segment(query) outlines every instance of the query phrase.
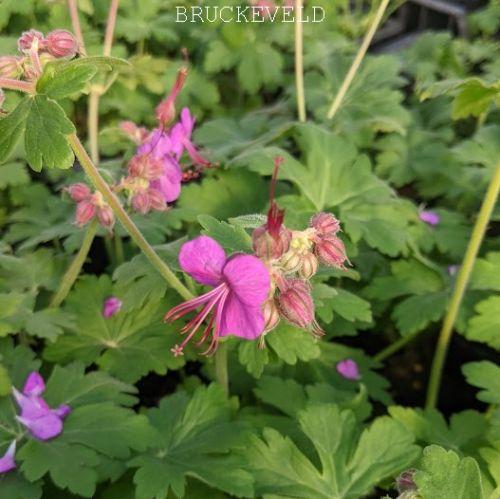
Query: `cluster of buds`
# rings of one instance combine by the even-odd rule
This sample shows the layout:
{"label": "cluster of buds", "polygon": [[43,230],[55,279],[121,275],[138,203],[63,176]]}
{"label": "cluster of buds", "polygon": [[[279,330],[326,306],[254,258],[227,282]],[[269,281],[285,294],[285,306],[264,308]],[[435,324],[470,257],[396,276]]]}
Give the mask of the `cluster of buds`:
{"label": "cluster of buds", "polygon": [[23,33],[18,40],[18,49],[22,56],[4,56],[0,57],[0,77],[16,79],[22,78],[29,81],[35,80],[41,75],[44,65],[48,62],[55,59],[64,58],[71,59],[78,53],[78,44],[73,34],[68,31],[60,29],[52,31],[45,36],[41,32],[32,29]]}
{"label": "cluster of buds", "polygon": [[72,199],[76,204],[75,224],[81,228],[95,218],[97,219],[101,226],[102,226],[111,232],[114,226],[115,220],[113,212],[109,205],[105,202],[101,194],[98,192],[93,193],[87,185],[82,183],[77,183],[71,185],[66,189]]}
{"label": "cluster of buds", "polygon": [[277,326],[281,318],[295,326],[309,331],[317,338],[324,334],[315,318],[315,309],[313,300],[311,279],[316,273],[320,264],[344,269],[347,258],[343,242],[337,235],[340,230],[340,223],[331,213],[319,213],[312,217],[308,228],[302,231],[292,231],[283,224],[284,210],[279,209],[274,198],[278,171],[283,159],[278,157],[275,162],[270,192],[270,206],[265,224],[255,229],[252,234],[253,248],[256,255],[267,264],[271,278],[271,289],[268,299],[264,305],[265,328],[264,333],[268,333]]}
{"label": "cluster of buds", "polygon": [[159,182],[164,173],[164,166],[163,161],[147,153],[139,154],[138,152],[130,161],[128,165],[128,175],[122,179],[118,187],[119,190],[124,190],[128,193],[129,203],[135,211],[142,214],[146,214],[151,211],[165,211],[168,207],[164,196],[160,190],[154,187],[155,182]]}

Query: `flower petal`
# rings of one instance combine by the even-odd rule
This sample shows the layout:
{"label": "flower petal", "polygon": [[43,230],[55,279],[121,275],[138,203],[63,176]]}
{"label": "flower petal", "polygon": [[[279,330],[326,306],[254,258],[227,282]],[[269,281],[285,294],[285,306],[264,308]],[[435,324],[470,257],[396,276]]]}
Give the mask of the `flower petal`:
{"label": "flower petal", "polygon": [[71,408],[71,407],[65,404],[61,404],[58,408],[52,410],[52,413],[62,419],[66,418],[70,413],[72,409]]}
{"label": "flower petal", "polygon": [[47,440],[55,437],[61,433],[63,428],[63,424],[61,418],[51,412],[50,413],[42,417],[36,419],[32,419],[20,416],[16,416],[16,419],[24,425],[31,432],[33,436],[40,440]]}
{"label": "flower petal", "polygon": [[195,124],[195,118],[191,116],[189,108],[185,107],[181,110],[180,116],[182,125],[187,136],[189,139],[191,135]]}
{"label": "flower petal", "polygon": [[260,307],[267,298],[270,288],[270,276],[267,268],[260,259],[251,255],[236,255],[228,260],[223,269],[223,275],[230,288],[237,296],[240,301],[245,304],[254,307]]}
{"label": "flower petal", "polygon": [[33,395],[37,396],[42,394],[45,389],[45,383],[41,375],[38,372],[34,371],[29,374],[29,375],[26,381],[22,392],[26,395]]}
{"label": "flower petal", "polygon": [[200,236],[182,245],[179,255],[179,261],[181,268],[198,282],[205,285],[216,286],[221,282],[222,269],[226,260],[226,256],[222,247],[213,239],[207,236]]}
{"label": "flower petal", "polygon": [[221,320],[219,336],[233,335],[245,339],[252,340],[260,336],[264,329],[265,323],[262,308],[249,306],[241,302],[235,293],[230,293],[225,302],[221,315]]}
{"label": "flower petal", "polygon": [[5,473],[12,470],[16,468],[16,464],[14,460],[14,457],[16,449],[16,439],[10,445],[7,450],[5,454],[0,458],[0,473]]}
{"label": "flower petal", "polygon": [[32,419],[42,417],[50,413],[51,411],[49,407],[45,401],[41,397],[35,396],[27,396],[19,392],[13,387],[13,394],[21,410],[21,417]]}
{"label": "flower petal", "polygon": [[160,191],[164,197],[166,202],[173,202],[179,197],[181,189],[182,175],[181,168],[175,160],[169,156],[163,158],[164,169],[163,174],[159,179],[155,180],[150,183],[151,187]]}

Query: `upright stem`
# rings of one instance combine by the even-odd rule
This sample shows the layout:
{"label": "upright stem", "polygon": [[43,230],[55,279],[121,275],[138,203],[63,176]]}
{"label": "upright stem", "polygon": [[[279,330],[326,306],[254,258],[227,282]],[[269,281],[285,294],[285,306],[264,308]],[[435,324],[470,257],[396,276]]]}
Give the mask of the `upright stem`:
{"label": "upright stem", "polygon": [[79,51],[82,56],[86,56],[86,50],[85,45],[78,14],[77,0],[68,0],[68,8],[71,20],[72,26],[73,31],[78,43]]}
{"label": "upright stem", "polygon": [[222,386],[227,396],[229,393],[228,375],[227,358],[227,343],[220,343],[217,350],[215,354],[215,369],[216,379],[218,383]]}
{"label": "upright stem", "polygon": [[298,117],[300,122],[306,122],[305,96],[304,91],[303,64],[303,25],[302,20],[303,0],[296,0],[295,5],[295,75],[296,87],[297,105]]}
{"label": "upright stem", "polygon": [[31,82],[26,82],[14,79],[0,77],[0,88],[8,89],[11,90],[15,90],[27,93],[33,93],[36,87],[35,83]]}
{"label": "upright stem", "polygon": [[87,120],[88,134],[90,153],[90,157],[95,164],[99,164],[99,149],[98,145],[99,121],[99,94],[95,91],[91,91],[88,102],[88,111]]}
{"label": "upright stem", "polygon": [[117,12],[119,3],[119,0],[111,0],[106,28],[104,44],[103,49],[103,56],[110,56],[113,41],[114,31],[116,23]]}
{"label": "upright stem", "polygon": [[58,307],[63,302],[67,296],[77,278],[86,259],[97,231],[98,227],[98,222],[94,219],[90,223],[87,228],[80,248],[72,262],[68,268],[61,281],[59,288],[52,299],[49,306],[52,308]]}
{"label": "upright stem", "polygon": [[110,206],[115,215],[129,234],[152,264],[156,268],[169,284],[173,288],[185,299],[191,299],[193,296],[150,245],[124,209],[116,196],[102,177],[81,143],[75,133],[67,136],[69,142],[83,169],[95,187],[102,195],[107,204]]}
{"label": "upright stem", "polygon": [[328,119],[332,119],[340,107],[343,100],[353,80],[368,49],[386,10],[390,0],[382,0],[376,12],[373,20],[363,40],[361,45],[349,70],[345,77],[339,90],[327,114]]}
{"label": "upright stem", "polygon": [[480,210],[461,266],[458,274],[454,291],[450,301],[449,307],[439,336],[431,369],[431,373],[428,388],[426,406],[428,408],[434,408],[437,402],[441,381],[443,369],[456,318],[483,238],[497,199],[500,187],[500,165],[498,165],[491,180],[486,193]]}
{"label": "upright stem", "polygon": [[380,362],[384,360],[398,351],[408,343],[410,342],[418,336],[418,333],[413,334],[402,337],[389,345],[384,349],[378,353],[374,356],[374,360]]}

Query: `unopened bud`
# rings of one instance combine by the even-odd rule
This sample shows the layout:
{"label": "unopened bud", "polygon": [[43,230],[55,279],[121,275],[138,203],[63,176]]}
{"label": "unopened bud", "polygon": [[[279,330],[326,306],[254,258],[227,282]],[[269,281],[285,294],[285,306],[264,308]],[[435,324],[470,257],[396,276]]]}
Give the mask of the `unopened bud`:
{"label": "unopened bud", "polygon": [[142,142],[146,139],[148,135],[148,130],[144,127],[138,127],[134,122],[130,121],[124,121],[119,124],[120,130],[131,140],[138,145],[143,143]]}
{"label": "unopened bud", "polygon": [[270,259],[277,259],[287,252],[289,248],[291,239],[291,231],[282,225],[280,228],[277,237],[271,235],[268,230],[267,224],[255,229],[252,234],[253,249],[256,255],[261,258]]}
{"label": "unopened bud", "polygon": [[310,225],[313,228],[321,235],[333,235],[337,233],[340,229],[340,223],[333,215],[329,213],[322,212],[315,215],[311,218]]}
{"label": "unopened bud", "polygon": [[58,29],[48,34],[45,40],[45,48],[51,55],[57,58],[74,58],[78,51],[78,43],[73,34],[66,30]]}
{"label": "unopened bud", "polygon": [[299,275],[304,279],[308,280],[315,275],[318,269],[318,260],[313,253],[309,252],[301,258],[301,264],[298,270]]}
{"label": "unopened bud", "polygon": [[344,268],[344,264],[347,259],[344,243],[337,236],[327,236],[318,238],[315,245],[315,253],[321,263],[328,266],[331,266],[343,269]]}
{"label": "unopened bud", "polygon": [[113,228],[115,221],[114,214],[112,210],[107,204],[98,208],[97,215],[100,224],[105,228],[109,230]]}
{"label": "unopened bud", "polygon": [[142,214],[145,214],[149,212],[151,208],[150,197],[146,191],[142,191],[136,193],[132,198],[131,203],[134,210]]}
{"label": "unopened bud", "polygon": [[19,78],[22,74],[23,70],[21,60],[19,57],[11,56],[0,56],[0,77],[10,78],[14,79]]}
{"label": "unopened bud", "polygon": [[159,211],[165,211],[167,208],[167,203],[164,196],[160,190],[153,188],[148,189],[148,194],[150,205],[152,210]]}
{"label": "unopened bud", "polygon": [[76,202],[80,202],[84,200],[89,198],[91,194],[91,190],[86,184],[82,183],[76,183],[71,185],[66,189],[72,199]]}
{"label": "unopened bud", "polygon": [[176,112],[175,107],[175,101],[184,84],[187,74],[187,68],[182,67],[178,72],[176,80],[169,94],[156,108],[156,116],[161,126],[167,126],[174,120]]}
{"label": "unopened bud", "polygon": [[415,469],[410,469],[403,472],[397,477],[396,482],[396,488],[400,494],[409,491],[415,491],[417,488],[413,478],[416,471]]}
{"label": "unopened bud", "polygon": [[83,226],[89,222],[96,214],[96,209],[94,205],[90,200],[86,199],[86,200],[81,201],[77,204],[76,211],[75,221],[78,226]]}
{"label": "unopened bud", "polygon": [[29,52],[34,47],[37,51],[43,49],[45,45],[44,37],[42,33],[36,30],[31,29],[31,30],[22,33],[22,34],[18,40],[18,48],[20,52],[25,53]]}
{"label": "unopened bud", "polygon": [[164,165],[162,159],[156,158],[149,154],[137,154],[130,160],[128,168],[130,176],[135,177],[140,177],[147,180],[157,180],[164,174]]}
{"label": "unopened bud", "polygon": [[265,302],[263,306],[263,312],[265,324],[264,329],[264,334],[274,329],[278,324],[280,320],[280,315],[278,307],[274,299],[270,299]]}
{"label": "unopened bud", "polygon": [[295,249],[291,248],[281,257],[279,264],[282,269],[287,272],[294,272],[298,270],[301,266],[302,260],[301,252]]}

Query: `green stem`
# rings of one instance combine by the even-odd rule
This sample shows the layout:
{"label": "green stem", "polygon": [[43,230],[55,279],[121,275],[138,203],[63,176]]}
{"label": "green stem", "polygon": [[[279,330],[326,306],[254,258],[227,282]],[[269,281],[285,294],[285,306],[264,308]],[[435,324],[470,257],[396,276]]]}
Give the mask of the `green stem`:
{"label": "green stem", "polygon": [[328,119],[332,119],[340,107],[343,100],[356,74],[369,47],[386,10],[390,0],[382,0],[376,12],[373,20],[363,40],[361,45],[349,70],[345,77],[337,94],[328,112],[327,117]]}
{"label": "green stem", "polygon": [[295,17],[295,71],[296,93],[298,117],[300,122],[306,122],[305,96],[304,91],[303,64],[303,29],[302,16],[303,0],[296,0],[295,5],[296,14]]}
{"label": "green stem", "polygon": [[497,199],[500,187],[500,165],[498,165],[490,182],[475,224],[472,233],[464,258],[457,277],[456,283],[438,340],[433,360],[427,394],[426,408],[435,408],[439,393],[443,369],[449,345],[453,332],[453,328],[475,261]]}
{"label": "green stem", "polygon": [[127,213],[116,196],[101,175],[89,156],[75,133],[67,136],[69,142],[83,169],[95,187],[102,195],[104,199],[122,225],[151,263],[160,273],[173,289],[175,289],[184,299],[191,299],[193,296],[177,277],[174,273],[149,244]]}
{"label": "green stem", "polygon": [[96,220],[92,220],[87,228],[80,248],[67,270],[62,279],[58,289],[51,301],[49,306],[54,308],[59,306],[64,301],[77,278],[86,259],[96,234],[98,227]]}
{"label": "green stem", "polygon": [[227,343],[220,343],[217,350],[215,354],[215,369],[216,379],[218,383],[222,386],[227,396],[229,393],[228,379],[227,352]]}
{"label": "green stem", "polygon": [[125,259],[124,256],[124,252],[123,243],[121,238],[116,232],[114,235],[114,240],[115,254],[116,264],[119,265],[123,263]]}
{"label": "green stem", "polygon": [[95,164],[99,164],[99,147],[98,143],[99,123],[99,105],[100,95],[96,90],[91,90],[88,103],[88,112],[87,123],[89,144],[90,152],[90,156]]}
{"label": "green stem", "polygon": [[374,356],[374,360],[378,362],[384,361],[384,360],[392,355],[398,351],[408,343],[410,342],[418,336],[418,333],[416,333],[411,335],[405,336],[397,340],[389,345],[384,349]]}

